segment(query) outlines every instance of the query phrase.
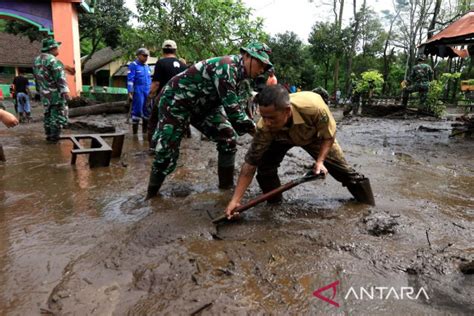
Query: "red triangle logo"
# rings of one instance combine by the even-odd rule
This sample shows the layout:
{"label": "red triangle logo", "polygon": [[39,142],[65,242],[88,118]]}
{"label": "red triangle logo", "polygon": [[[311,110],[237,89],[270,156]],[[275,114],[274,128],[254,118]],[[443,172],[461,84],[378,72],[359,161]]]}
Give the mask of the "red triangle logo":
{"label": "red triangle logo", "polygon": [[[341,281],[336,281],[323,287],[313,292],[313,296],[314,296],[328,303],[337,307],[341,306],[333,300],[335,298],[337,291],[337,286],[340,282]],[[320,293],[332,288],[332,297],[330,298],[323,295]]]}

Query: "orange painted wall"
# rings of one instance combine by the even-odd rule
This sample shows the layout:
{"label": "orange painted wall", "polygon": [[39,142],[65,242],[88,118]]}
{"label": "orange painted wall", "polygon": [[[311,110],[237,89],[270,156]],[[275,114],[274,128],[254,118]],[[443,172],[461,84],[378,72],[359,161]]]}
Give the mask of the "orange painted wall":
{"label": "orange painted wall", "polygon": [[82,88],[82,83],[80,57],[80,43],[79,38],[78,15],[74,2],[78,2],[73,0],[53,0],[51,4],[52,8],[53,26],[54,38],[62,44],[59,50],[59,54],[58,58],[62,61],[64,65],[70,66],[76,68],[76,75],[74,76],[67,74],[67,79],[70,91],[71,91],[71,96],[75,96],[79,95]]}

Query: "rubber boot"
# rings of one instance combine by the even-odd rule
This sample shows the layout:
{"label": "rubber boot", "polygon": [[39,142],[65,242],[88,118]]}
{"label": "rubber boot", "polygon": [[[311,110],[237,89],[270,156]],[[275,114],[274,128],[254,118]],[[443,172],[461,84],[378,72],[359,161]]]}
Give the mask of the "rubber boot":
{"label": "rubber boot", "polygon": [[234,166],[229,166],[231,167],[218,167],[218,171],[219,187],[221,189],[231,189],[234,185],[233,177],[234,173]]}
{"label": "rubber boot", "polygon": [[220,189],[229,189],[233,187],[234,183],[233,179],[235,160],[235,153],[231,152],[218,152],[218,173],[219,185],[218,185]]}
{"label": "rubber boot", "polygon": [[31,114],[30,112],[26,112],[26,117],[27,123],[30,123],[32,119]]}
{"label": "rubber boot", "polygon": [[[256,178],[259,185],[263,193],[267,193],[281,186],[280,180],[277,173],[274,174],[266,175],[257,174]],[[278,204],[282,202],[282,195],[281,193],[266,201],[269,204]]]}
{"label": "rubber boot", "polygon": [[350,192],[358,202],[374,206],[375,202],[374,198],[369,179],[367,178],[363,178],[359,180],[357,180],[353,183],[351,183],[347,184],[347,187]]}
{"label": "rubber boot", "polygon": [[136,135],[138,132],[138,128],[139,122],[133,121],[132,124],[132,130],[134,135]]}
{"label": "rubber boot", "polygon": [[147,194],[145,200],[147,200],[156,196],[162,185],[166,177],[165,175],[151,173],[150,175],[149,182],[147,190]]}
{"label": "rubber boot", "polygon": [[58,129],[51,129],[50,135],[47,139],[48,142],[54,144],[58,143],[58,142],[60,138],[60,130]]}
{"label": "rubber boot", "polygon": [[143,119],[142,122],[142,133],[143,135],[147,135],[148,127],[148,119]]}

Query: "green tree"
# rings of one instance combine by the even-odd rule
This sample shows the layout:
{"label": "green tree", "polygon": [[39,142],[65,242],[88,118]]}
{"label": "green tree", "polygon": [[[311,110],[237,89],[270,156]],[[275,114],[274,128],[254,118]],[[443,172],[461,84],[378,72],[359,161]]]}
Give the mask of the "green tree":
{"label": "green tree", "polygon": [[260,18],[253,20],[251,16],[251,10],[245,7],[241,0],[168,0],[164,1],[146,0],[137,0],[137,7],[141,26],[138,31],[138,39],[150,48],[158,48],[164,39],[174,39],[178,44],[180,54],[184,55],[188,60],[198,60],[216,56],[224,55],[238,52],[239,47],[253,40],[264,40],[269,37],[262,31],[264,21]]}
{"label": "green tree", "polygon": [[311,45],[310,50],[313,61],[317,64],[322,66],[324,72],[323,76],[324,84],[324,88],[328,91],[328,84],[329,80],[332,76],[332,70],[331,66],[337,52],[340,52],[344,50],[345,44],[342,40],[336,25],[334,23],[322,22],[317,22],[313,27],[308,40]]}
{"label": "green tree", "polygon": [[[79,24],[81,40],[81,49],[83,54],[87,54],[90,56],[98,49],[107,46],[114,48],[120,46],[121,36],[122,31],[127,28],[127,24],[132,14],[131,11],[124,7],[124,0],[96,0],[93,13],[80,13],[79,18]],[[83,64],[88,61],[86,60]]]}
{"label": "green tree", "polygon": [[285,83],[297,85],[302,85],[301,75],[304,68],[303,43],[294,32],[287,32],[282,34],[278,34],[270,39],[269,44],[272,50],[271,60],[275,67],[277,77],[280,83]]}

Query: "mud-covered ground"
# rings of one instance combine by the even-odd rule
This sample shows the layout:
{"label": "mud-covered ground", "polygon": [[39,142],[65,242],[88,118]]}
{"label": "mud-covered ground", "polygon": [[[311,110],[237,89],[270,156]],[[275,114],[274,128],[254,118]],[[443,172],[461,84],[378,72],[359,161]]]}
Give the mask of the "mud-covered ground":
{"label": "mud-covered ground", "polygon": [[[143,202],[151,161],[142,135],[127,135],[121,160],[113,160],[110,167],[89,169],[86,157],[79,157],[76,167],[70,165],[71,144],[66,140],[56,145],[45,144],[40,121],[12,129],[0,128],[0,137],[7,159],[0,167],[0,314],[17,315],[53,314],[64,315],[167,315],[276,314],[434,314],[474,314],[474,141],[461,138],[449,139],[451,121],[422,119],[397,120],[362,118],[338,119],[338,139],[350,163],[371,179],[377,205],[373,207],[357,204],[347,190],[330,177],[323,181],[304,184],[286,193],[284,205],[270,207],[263,204],[247,212],[240,222],[214,227],[210,219],[221,214],[232,192],[217,190],[217,155],[213,144],[201,139],[194,129],[192,139],[183,140],[179,168],[164,184],[161,198]],[[302,150],[292,149],[279,170],[283,183],[303,174],[311,163],[310,157]],[[75,119],[116,125],[118,130],[130,130],[122,114]],[[313,291],[338,281],[335,294],[331,288],[321,293],[340,307],[313,296]],[[247,136],[240,139],[238,166],[251,139]],[[254,182],[246,198],[251,198],[260,193]],[[361,287],[368,293],[375,288],[374,296],[360,295]],[[415,293],[407,298],[407,288],[412,288]],[[64,134],[83,132],[65,129]],[[440,129],[433,132],[420,126]]]}

